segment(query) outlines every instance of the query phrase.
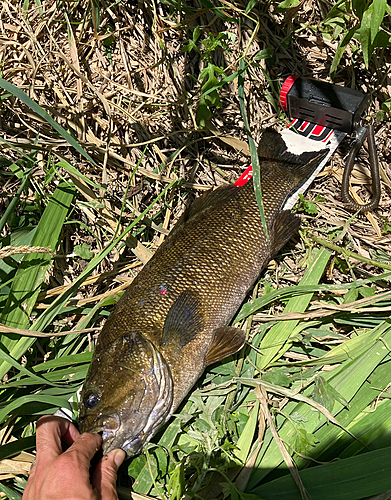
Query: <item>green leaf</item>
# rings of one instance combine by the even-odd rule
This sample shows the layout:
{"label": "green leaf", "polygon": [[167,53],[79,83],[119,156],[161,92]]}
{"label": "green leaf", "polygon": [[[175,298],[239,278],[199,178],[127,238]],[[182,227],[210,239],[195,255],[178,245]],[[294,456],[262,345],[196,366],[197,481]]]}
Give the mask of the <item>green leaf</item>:
{"label": "green leaf", "polygon": [[333,59],[330,69],[330,75],[333,80],[337,69],[343,54],[351,39],[356,33],[360,26],[357,25],[349,30],[344,36],[338,46]]}
{"label": "green leaf", "polygon": [[2,231],[8,220],[13,213],[19,201],[20,196],[23,192],[30,178],[30,174],[32,170],[31,168],[23,172],[22,170],[23,179],[21,184],[16,194],[12,199],[0,220],[0,235]]}
{"label": "green leaf", "polygon": [[7,499],[10,500],[22,500],[22,496],[18,493],[13,490],[7,486],[3,484],[0,483],[0,491],[5,494]]}
{"label": "green leaf", "polygon": [[90,250],[90,246],[86,243],[82,243],[84,244],[74,246],[74,250],[75,254],[81,258],[86,260],[90,260],[94,255],[94,254],[95,253]]}
{"label": "green leaf", "polygon": [[[354,357],[348,355],[346,362],[337,366],[331,371],[322,373],[323,378],[352,406],[348,409],[338,401],[334,404],[333,413],[341,425],[345,427],[376,398],[376,392],[372,387],[372,382],[382,391],[389,382],[389,363],[383,363],[389,356],[389,351],[387,346],[391,344],[391,331],[390,322],[386,321],[383,326],[368,332],[374,337],[375,333],[378,339],[363,344],[363,349]],[[314,409],[310,404],[303,402],[297,403],[290,401],[284,409],[284,416],[296,412],[309,420],[303,425],[299,425],[308,432],[313,433],[319,441],[318,445],[312,448],[310,456],[314,459],[322,459],[321,454],[334,442],[339,442],[342,447],[346,441],[351,442],[353,438],[338,426],[329,423],[325,416]],[[272,438],[270,431],[266,431],[263,446],[256,461],[253,474],[250,479],[249,490],[257,486],[268,475],[269,471],[276,469],[283,470],[285,466],[283,462],[279,448]],[[278,414],[276,424],[279,435],[288,445],[292,446],[295,432],[290,421]],[[307,459],[299,457],[295,457],[295,461],[299,469],[309,464]],[[308,385],[302,393],[302,397],[310,397],[313,387]],[[356,397],[362,389],[366,393],[364,398]],[[375,370],[379,370],[377,378],[374,375]],[[271,388],[265,388],[270,393]],[[287,393],[290,389],[283,389]],[[370,378],[371,384],[367,383]]]}
{"label": "green leaf", "polygon": [[372,54],[371,31],[371,17],[373,9],[373,3],[365,11],[363,15],[361,25],[359,31],[360,36],[360,40],[364,61],[366,68],[369,68],[369,62]]}
{"label": "green leaf", "polygon": [[[24,256],[13,279],[11,291],[5,307],[0,316],[0,322],[19,328],[25,328],[29,325],[31,312],[35,304],[47,270],[50,266],[52,257],[47,254],[32,253]],[[60,233],[75,193],[74,186],[65,181],[58,185],[43,214],[34,233],[31,244],[33,246],[49,247],[53,252],[57,245]],[[7,349],[10,356],[18,360],[34,342],[35,338],[19,337],[7,335],[2,335],[2,344]],[[11,365],[4,361],[0,364],[0,379],[6,374]]]}
{"label": "green leaf", "polygon": [[[259,347],[261,351],[257,365],[260,369],[263,369],[278,358],[288,349],[289,345],[287,342],[299,322],[298,320],[281,321],[272,327],[263,338]],[[331,255],[329,251],[325,249],[321,249],[316,253],[314,258],[300,282],[300,285],[313,285],[318,283],[323,274]],[[312,297],[312,292],[301,296],[291,298],[285,308],[283,313],[296,312],[305,312]]]}
{"label": "green leaf", "polygon": [[308,451],[318,443],[319,441],[313,434],[300,427],[294,426],[296,433],[294,436],[293,444],[292,446],[294,450],[299,453],[308,454]]}
{"label": "green leaf", "polygon": [[290,8],[297,6],[300,2],[300,0],[284,0],[278,4],[276,8],[276,13],[279,13]]}
{"label": "green leaf", "polygon": [[251,410],[249,418],[246,424],[244,429],[241,433],[239,438],[236,444],[237,449],[234,452],[234,456],[238,459],[239,463],[245,463],[251,448],[253,441],[258,422],[259,401],[257,401],[254,406]]}
{"label": "green leaf", "polygon": [[4,422],[14,411],[18,409],[22,406],[28,403],[33,403],[34,407],[33,411],[30,410],[29,414],[36,414],[39,410],[42,405],[47,405],[53,409],[56,409],[60,407],[64,407],[71,408],[67,398],[57,396],[37,394],[33,394],[31,395],[26,395],[22,397],[16,399],[9,403],[0,410],[0,422]]}
{"label": "green leaf", "polygon": [[321,376],[317,376],[315,379],[315,386],[313,391],[311,397],[331,412],[332,412],[335,402],[338,401],[343,405],[347,406],[347,401]]}
{"label": "green leaf", "polygon": [[[308,492],[314,500],[359,500],[382,493],[390,489],[391,448],[385,448],[327,464],[310,468],[299,472],[301,478]],[[286,475],[252,490],[251,493],[261,496],[267,500],[303,500],[291,475]]]}
{"label": "green leaf", "polygon": [[87,177],[81,173],[78,169],[66,161],[63,160],[56,163],[56,167],[61,167],[71,174],[82,179],[83,180],[88,184],[97,189],[106,191],[106,188],[103,187],[98,184],[97,184],[92,181]]}
{"label": "green leaf", "polygon": [[25,438],[21,438],[15,441],[10,442],[0,447],[0,461],[14,456],[23,451],[29,450],[35,448],[36,441],[34,436],[30,436]]}
{"label": "green leaf", "polygon": [[370,23],[371,43],[373,47],[374,42],[379,30],[385,14],[387,4],[386,0],[373,0],[372,6],[372,10],[370,18]]}
{"label": "green leaf", "polygon": [[383,47],[387,48],[390,47],[391,41],[391,35],[380,29],[376,36],[373,43],[373,48],[379,47]]}
{"label": "green leaf", "polygon": [[93,164],[96,165],[94,161],[88,154],[68,132],[60,125],[40,106],[28,96],[24,92],[14,85],[4,79],[0,78],[0,87],[9,92],[17,98],[19,99],[37,114],[49,123],[62,137],[82,155],[89,161]]}
{"label": "green leaf", "polygon": [[258,1],[259,0],[249,0],[249,1],[246,7],[245,13],[247,14],[254,8]]}
{"label": "green leaf", "polygon": [[291,383],[291,381],[283,371],[282,368],[271,368],[262,375],[262,381],[264,381],[277,385],[284,387],[290,387]]}

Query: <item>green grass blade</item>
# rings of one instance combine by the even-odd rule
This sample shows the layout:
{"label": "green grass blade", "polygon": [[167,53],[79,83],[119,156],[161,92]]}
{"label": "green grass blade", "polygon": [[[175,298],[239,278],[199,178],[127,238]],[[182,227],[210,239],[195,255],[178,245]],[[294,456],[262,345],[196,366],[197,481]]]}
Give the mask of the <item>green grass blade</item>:
{"label": "green grass blade", "polygon": [[0,357],[3,361],[4,362],[17,369],[21,374],[26,375],[30,378],[36,383],[40,384],[44,384],[55,385],[48,382],[45,378],[35,374],[35,373],[29,370],[25,367],[21,365],[15,360],[5,352],[1,349],[0,350]]}
{"label": "green grass blade", "polygon": [[235,457],[238,459],[239,464],[243,464],[246,460],[250,451],[253,439],[258,422],[259,402],[257,401],[250,413],[249,418],[244,429],[241,434],[236,444],[237,448],[234,452]]}
{"label": "green grass blade", "polygon": [[12,489],[3,484],[0,484],[0,491],[5,494],[7,499],[10,500],[22,500],[22,496],[18,493],[16,492]]}
{"label": "green grass blade", "polygon": [[243,305],[234,322],[235,323],[244,319],[276,300],[279,300],[303,294],[317,292],[329,292],[337,290],[348,290],[380,280],[384,279],[389,281],[391,277],[391,273],[387,272],[376,277],[363,280],[358,280],[353,282],[333,285],[300,285],[286,287],[275,290],[265,295]]}
{"label": "green grass blade", "polygon": [[0,447],[0,461],[14,456],[23,451],[29,450],[35,448],[36,441],[35,436],[31,436],[19,439],[15,441],[10,442]]}
{"label": "green grass blade", "polygon": [[359,356],[364,353],[371,344],[378,339],[382,332],[386,331],[388,327],[386,321],[377,328],[365,332],[358,336],[352,338],[345,342],[336,346],[323,356],[307,361],[292,362],[289,366],[305,366],[309,365],[311,366],[328,365],[337,363],[341,363],[346,360]]}
{"label": "green grass blade", "polygon": [[[337,456],[345,457],[346,450],[351,447],[352,454],[361,450],[371,442],[362,431],[360,423],[370,410],[369,427],[375,420],[381,430],[384,426],[388,418],[376,409],[369,409],[368,406],[378,397],[379,393],[376,389],[386,390],[390,376],[391,361],[379,365],[370,375],[370,380],[366,379],[358,391],[349,402],[349,407],[341,410],[337,416],[339,423],[349,430],[358,440],[354,440],[351,436],[347,435],[344,431],[334,426],[323,426],[316,432],[316,436],[319,441],[316,450],[316,455],[320,461],[325,462],[332,460]],[[304,467],[308,465],[308,461],[300,457],[295,457],[296,464],[300,468]],[[387,438],[388,429],[382,436]],[[374,440],[376,437],[376,430],[373,435]]]}
{"label": "green grass blade", "polygon": [[[35,394],[23,396],[12,401],[0,410],[0,422],[4,422],[10,415],[14,411],[24,405],[28,403],[33,403],[34,408],[29,410],[29,415],[34,414],[40,411],[42,404],[47,405],[55,409],[59,407],[65,407],[70,408],[70,405],[68,401],[69,394],[68,392],[68,397],[62,397],[50,395]],[[47,409],[44,410],[49,412]]]}
{"label": "green grass blade", "polygon": [[[10,294],[5,307],[0,316],[0,322],[12,327],[23,328],[27,327],[29,323],[29,316],[34,306],[47,270],[51,263],[51,255],[32,253],[24,256],[20,264],[13,280]],[[48,247],[53,251],[55,250],[62,227],[75,193],[74,189],[67,181],[59,184],[49,202],[38,224],[31,242],[32,246]],[[8,351],[9,355],[18,360],[35,340],[34,338],[19,338],[14,335],[2,335],[2,344]],[[3,361],[0,365],[0,379],[4,376],[10,367],[9,363]]]}
{"label": "green grass blade", "polygon": [[255,194],[260,213],[262,225],[268,243],[269,245],[269,238],[266,220],[264,211],[262,198],[261,179],[260,167],[258,153],[254,140],[252,137],[249,125],[247,118],[244,94],[244,75],[243,71],[245,67],[244,59],[240,59],[239,66],[240,73],[238,76],[238,94],[240,107],[242,116],[248,139],[251,156],[251,161],[253,172],[253,182]]}
{"label": "green grass blade", "polygon": [[[377,327],[378,340],[372,343],[364,352],[340,365],[331,371],[321,373],[325,380],[349,403],[378,366],[390,356],[386,346],[391,344],[391,327],[386,329]],[[304,423],[300,426],[308,433],[316,432],[315,437],[319,435],[320,443],[308,449],[305,454],[316,459],[324,449],[335,437],[335,433],[340,434],[340,428],[333,425],[329,425],[326,418],[313,410],[310,406],[304,403],[296,403],[292,401],[283,410],[286,415],[298,414],[302,417]],[[256,464],[256,470],[250,479],[249,488],[253,488],[272,470],[280,466],[282,462],[280,451],[275,442],[270,438],[270,431],[265,438],[265,444],[261,451]],[[297,429],[284,416],[278,416],[277,421],[279,436],[295,450],[295,439],[297,436]],[[357,414],[355,412],[345,413],[345,421],[341,422],[339,413],[345,411],[345,406],[336,401],[331,413],[345,428]],[[303,395],[310,397],[314,389],[313,383],[303,391]],[[298,457],[296,462],[303,465],[308,462]],[[361,412],[368,404],[364,402],[365,406],[360,409]],[[384,386],[388,383],[389,377],[387,377]],[[345,437],[346,433],[341,436]]]}
{"label": "green grass blade", "polygon": [[0,234],[2,233],[3,229],[9,218],[15,209],[19,201],[20,196],[22,192],[23,192],[30,177],[31,169],[27,169],[24,173],[21,185],[18,190],[16,194],[11,201],[4,214],[0,220]]}
{"label": "green grass blade", "polygon": [[[300,320],[290,320],[288,321],[280,322],[272,327],[264,337],[259,347],[262,353],[259,358],[257,365],[260,369],[264,369],[274,360],[282,355],[290,346],[286,343]],[[317,253],[300,282],[300,285],[316,285],[319,281],[323,274],[327,264],[330,258],[331,254],[328,250],[320,249]],[[291,298],[285,308],[283,313],[296,312],[305,312],[312,297],[312,292],[298,297]]]}
{"label": "green grass blade", "polygon": [[[300,472],[300,476],[306,488],[311,496],[312,500],[360,500],[390,490],[391,448],[384,448],[324,465],[311,468]],[[297,488],[292,477],[288,475],[270,482],[255,489],[252,493],[261,497],[265,500],[303,500]]]}
{"label": "green grass blade", "polygon": [[24,92],[14,85],[4,79],[0,78],[0,87],[9,92],[17,98],[19,99],[37,114],[49,123],[62,137],[82,155],[89,161],[93,164],[96,165],[94,161],[90,156],[66,130],[60,125],[40,106],[28,96]]}

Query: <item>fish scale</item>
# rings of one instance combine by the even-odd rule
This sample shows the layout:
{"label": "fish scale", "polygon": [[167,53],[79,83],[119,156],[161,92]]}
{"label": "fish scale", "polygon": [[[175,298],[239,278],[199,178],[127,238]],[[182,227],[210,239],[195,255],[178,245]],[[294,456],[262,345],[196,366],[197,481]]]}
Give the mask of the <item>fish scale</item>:
{"label": "fish scale", "polygon": [[80,423],[83,431],[103,432],[103,453],[121,447],[131,456],[138,453],[176,409],[207,366],[239,350],[244,345],[245,335],[241,330],[227,326],[259,276],[261,270],[298,228],[300,218],[280,209],[289,194],[303,179],[309,177],[324,156],[324,152],[308,153],[298,156],[288,153],[284,142],[278,133],[269,129],[263,134],[259,148],[264,216],[267,223],[269,242],[264,233],[252,181],[241,187],[229,185],[207,193],[196,200],[179,220],[168,237],[125,292],[104,326],[98,340],[91,365],[82,392],[80,404]]}

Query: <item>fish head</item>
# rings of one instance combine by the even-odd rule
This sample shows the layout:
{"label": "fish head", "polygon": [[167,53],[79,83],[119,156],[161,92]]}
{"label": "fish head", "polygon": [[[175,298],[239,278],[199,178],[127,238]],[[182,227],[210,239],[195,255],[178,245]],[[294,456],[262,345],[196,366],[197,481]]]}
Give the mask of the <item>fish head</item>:
{"label": "fish head", "polygon": [[79,405],[79,425],[82,432],[101,433],[103,440],[103,454],[120,447],[131,457],[141,452],[144,446],[153,436],[161,425],[169,418],[173,399],[173,385],[170,370],[159,350],[139,332],[132,332],[117,339],[103,348],[98,342],[86,380],[82,390]]}

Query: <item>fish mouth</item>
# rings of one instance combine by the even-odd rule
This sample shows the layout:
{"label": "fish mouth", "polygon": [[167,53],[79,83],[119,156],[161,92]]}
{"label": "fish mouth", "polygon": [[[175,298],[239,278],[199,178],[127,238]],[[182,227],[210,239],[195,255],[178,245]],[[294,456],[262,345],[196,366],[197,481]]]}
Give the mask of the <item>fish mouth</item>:
{"label": "fish mouth", "polygon": [[101,434],[103,439],[104,443],[110,440],[114,439],[121,426],[121,421],[119,417],[118,413],[114,413],[106,416],[100,416],[89,426],[85,419],[78,424],[83,433],[84,432],[83,428],[88,428],[88,432],[91,433]]}

